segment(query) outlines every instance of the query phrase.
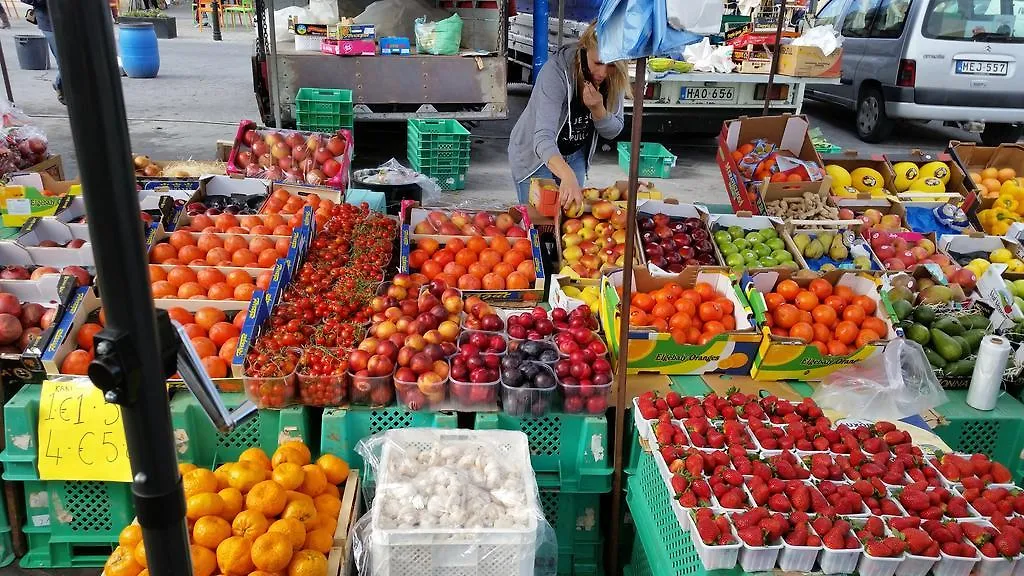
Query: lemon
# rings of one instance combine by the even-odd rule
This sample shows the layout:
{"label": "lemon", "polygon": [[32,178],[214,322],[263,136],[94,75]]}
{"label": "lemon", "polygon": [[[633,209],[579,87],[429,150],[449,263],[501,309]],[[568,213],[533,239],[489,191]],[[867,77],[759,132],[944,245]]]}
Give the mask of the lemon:
{"label": "lemon", "polygon": [[1011,251],[1005,248],[1000,248],[991,252],[989,258],[990,262],[995,263],[1008,263],[1013,257]]}
{"label": "lemon", "polygon": [[580,291],[578,288],[571,286],[566,286],[562,288],[562,292],[568,297],[573,298],[580,298]]}
{"label": "lemon", "polygon": [[976,276],[980,277],[989,266],[990,265],[990,261],[980,258],[975,258],[969,262],[968,267],[976,271]]}
{"label": "lemon", "polygon": [[1006,262],[1007,266],[1007,271],[1013,273],[1018,273],[1024,271],[1024,262],[1019,259],[1014,258]]}

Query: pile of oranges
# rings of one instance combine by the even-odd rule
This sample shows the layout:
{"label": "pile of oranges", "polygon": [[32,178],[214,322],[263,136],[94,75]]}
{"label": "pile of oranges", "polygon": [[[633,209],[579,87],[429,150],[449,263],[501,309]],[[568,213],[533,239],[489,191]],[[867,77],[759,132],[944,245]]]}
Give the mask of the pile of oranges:
{"label": "pile of oranges", "polygon": [[302,196],[290,193],[287,189],[278,188],[271,195],[261,209],[261,213],[268,214],[279,214],[292,215],[288,222],[294,229],[301,225],[301,213],[305,205],[313,206],[314,218],[320,228],[328,220],[335,205],[330,199],[322,198],[317,194],[311,193]]}
{"label": "pile of oranges", "polygon": [[874,341],[886,338],[889,328],[885,321],[875,316],[876,304],[869,296],[855,294],[851,288],[842,285],[834,286],[826,280],[818,278],[811,281],[805,290],[797,282],[788,279],[780,281],[772,292],[765,295],[766,313],[766,324],[774,336],[795,338],[818,348],[821,355],[843,356],[849,354]]}
{"label": "pile of oranges", "polygon": [[[293,576],[326,576],[328,568],[327,555],[332,547],[342,504],[338,487],[349,475],[348,465],[338,457],[326,453],[312,464],[310,450],[301,441],[290,441],[282,444],[270,459],[260,448],[248,448],[236,462],[225,464],[213,471],[188,464],[179,464],[185,495],[193,572],[194,576],[267,576],[275,573]],[[106,576],[148,576],[147,559],[140,526],[133,524],[121,530],[118,547],[107,560],[104,570]]]}
{"label": "pile of oranges", "polygon": [[269,287],[272,277],[272,271],[263,272],[254,277],[244,270],[233,270],[227,273],[213,267],[193,267],[181,265],[170,267],[162,267],[158,265],[150,265],[149,273],[153,298],[203,299],[208,300],[232,300],[248,302],[257,288],[265,290]]}
{"label": "pile of oranges", "polygon": [[301,217],[296,219],[294,215],[287,218],[277,213],[261,215],[245,215],[237,216],[232,214],[222,213],[215,216],[200,214],[192,217],[187,229],[195,232],[290,236],[293,229],[301,225]]}
{"label": "pile of oranges", "polygon": [[417,241],[416,246],[409,254],[408,261],[411,272],[421,272],[428,280],[442,279],[450,286],[465,290],[513,290],[531,288],[536,278],[532,243],[526,238],[510,239],[503,236],[489,237],[473,236],[465,241],[459,238],[450,238],[443,247],[435,239],[427,238]]}
{"label": "pile of oranges", "polygon": [[231,234],[223,236],[212,233],[195,233],[184,230],[178,230],[170,235],[168,242],[159,242],[150,249],[150,264],[269,268],[273,267],[278,258],[287,256],[290,246],[290,237],[281,236],[275,239],[265,236],[245,236],[238,234]]}
{"label": "pile of oranges", "polygon": [[969,176],[980,191],[983,198],[996,198],[1003,192],[1011,192],[1015,189],[1021,187],[1022,183],[1017,180],[1017,172],[1012,168],[1005,168],[999,169],[992,167],[983,169],[979,172],[970,172]]}
{"label": "pile of oranges", "polygon": [[671,282],[660,288],[649,292],[634,292],[632,296],[629,322],[631,326],[655,328],[659,332],[668,332],[678,344],[704,345],[718,334],[735,329],[734,303],[716,290],[709,283],[697,282],[693,288],[685,289],[677,283]]}

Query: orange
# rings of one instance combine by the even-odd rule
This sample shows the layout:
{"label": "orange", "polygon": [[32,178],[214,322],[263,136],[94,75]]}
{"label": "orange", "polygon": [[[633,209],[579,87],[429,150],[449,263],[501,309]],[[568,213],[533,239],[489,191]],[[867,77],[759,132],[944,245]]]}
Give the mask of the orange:
{"label": "orange", "polygon": [[232,535],[246,538],[252,540],[266,532],[269,527],[269,522],[263,514],[255,510],[244,510],[237,515],[232,523]]}
{"label": "orange", "polygon": [[323,494],[331,495],[340,499],[341,497],[341,493],[338,486],[328,483]]}
{"label": "orange", "polygon": [[274,481],[270,480],[266,480],[260,482],[253,487],[246,496],[246,508],[252,510],[257,510],[267,517],[276,517],[283,511],[287,502],[284,489]]}
{"label": "orange", "polygon": [[713,286],[704,282],[699,282],[695,284],[694,289],[701,295],[702,301],[709,301],[715,299],[718,295]]}
{"label": "orange", "polygon": [[107,576],[138,576],[144,568],[135,559],[133,555],[133,549],[123,546],[119,546],[113,552],[107,560],[104,566],[104,574]]}
{"label": "orange", "polygon": [[823,323],[815,322],[812,326],[814,336],[814,340],[824,343],[831,339],[831,329]]}
{"label": "orange", "polygon": [[699,316],[702,322],[719,321],[724,317],[724,311],[719,303],[712,301],[705,301],[700,305],[699,312]]}
{"label": "orange", "polygon": [[238,462],[249,461],[260,465],[267,470],[272,470],[272,464],[270,459],[263,450],[257,447],[250,447],[241,453],[238,458]]}
{"label": "orange", "polygon": [[302,467],[304,474],[304,478],[302,483],[298,489],[298,491],[308,495],[314,497],[322,493],[326,487],[327,483],[326,475],[318,465],[312,464],[308,464]]}
{"label": "orange", "polygon": [[191,555],[191,559],[193,576],[212,576],[216,570],[218,566],[216,554],[212,551],[202,546],[190,545]]}
{"label": "orange", "polygon": [[327,572],[327,559],[323,554],[314,550],[303,550],[294,554],[288,567],[288,576],[326,576]]}
{"label": "orange", "polygon": [[141,526],[137,524],[130,524],[124,528],[123,528],[119,535],[118,541],[120,546],[130,549],[132,548],[142,541],[142,535]]}
{"label": "orange", "polygon": [[193,470],[197,469],[196,465],[189,463],[178,463],[179,474],[183,475]]}
{"label": "orange", "polygon": [[191,520],[197,520],[204,516],[215,516],[222,513],[224,504],[220,496],[216,493],[201,493],[188,497],[186,504],[186,517]]}
{"label": "orange", "polygon": [[488,244],[486,240],[481,236],[472,236],[466,243],[466,248],[476,253],[480,253],[488,248]]}
{"label": "orange", "polygon": [[237,536],[233,536],[224,541],[217,547],[216,554],[217,563],[222,574],[226,576],[246,576],[255,569],[250,555],[251,551],[251,545],[248,539]]}
{"label": "orange", "polygon": [[849,354],[849,350],[847,346],[843,343],[837,340],[832,340],[827,343],[828,350],[828,354],[834,356],[844,356]]}
{"label": "orange", "polygon": [[[288,441],[281,444],[275,452],[272,461],[273,466],[276,467],[280,462],[289,461],[295,462],[302,466],[311,463],[311,454],[309,448],[303,443],[299,441]],[[277,456],[284,451],[295,451],[298,455],[298,460],[293,460],[283,456]]]}
{"label": "orange", "polygon": [[835,328],[835,339],[845,345],[849,345],[855,342],[859,333],[859,329],[855,323],[849,320],[845,320],[838,323]]}
{"label": "orange", "polygon": [[851,322],[858,327],[862,323],[866,316],[864,309],[855,304],[851,304],[844,309],[842,314],[843,320]]}
{"label": "orange", "polygon": [[835,310],[832,307],[825,304],[819,304],[812,309],[811,313],[815,323],[819,323],[830,329],[835,323],[837,319],[837,315]]}
{"label": "orange", "polygon": [[816,340],[812,342],[811,341],[811,345],[817,348],[820,355],[825,356],[829,354],[828,347],[823,341]]}
{"label": "orange", "polygon": [[832,295],[825,299],[824,304],[829,306],[833,308],[837,313],[841,313],[845,309],[847,302],[841,297],[836,295]]}
{"label": "orange", "polygon": [[775,292],[781,295],[787,301],[794,302],[801,290],[799,286],[795,281],[787,279],[779,282],[776,287]]}
{"label": "orange", "polygon": [[270,572],[278,572],[287,567],[291,558],[293,550],[292,544],[288,537],[284,534],[273,532],[269,532],[260,536],[252,543],[251,554],[252,561],[257,568]]}
{"label": "orange", "polygon": [[820,278],[816,278],[811,281],[808,286],[808,290],[814,294],[818,299],[819,301],[823,301],[833,293],[833,287],[828,281]]}
{"label": "orange", "polygon": [[281,516],[283,518],[293,518],[303,523],[308,529],[312,523],[316,520],[317,514],[317,510],[312,499],[307,497],[305,500],[301,499],[296,499],[289,502],[286,506]]}
{"label": "orange", "polygon": [[302,466],[294,462],[283,462],[274,468],[271,476],[272,480],[276,482],[285,490],[297,490],[304,480],[304,472]]}
{"label": "orange", "polygon": [[196,521],[192,531],[192,539],[194,543],[212,550],[216,548],[222,541],[232,536],[232,529],[230,523],[222,517],[216,516],[204,516]]}
{"label": "orange", "polygon": [[219,491],[230,486],[229,481],[229,472],[234,468],[234,463],[225,463],[213,471],[218,483]]}
{"label": "orange", "polygon": [[183,486],[186,499],[193,495],[203,493],[212,493],[218,491],[218,484],[217,479],[210,470],[200,468],[191,471],[185,474],[182,479]]}
{"label": "orange", "polygon": [[850,303],[855,295],[852,290],[849,286],[842,285],[834,286],[833,294],[843,299],[846,304]]}
{"label": "orange", "polygon": [[327,494],[320,494],[314,498],[314,503],[318,512],[318,516],[326,516],[332,518],[336,518],[339,516],[341,507],[341,500],[334,496]]}
{"label": "orange", "polygon": [[862,330],[871,330],[883,337],[888,334],[888,327],[883,320],[874,316],[870,316],[865,318],[861,325]]}
{"label": "orange", "polygon": [[505,281],[507,290],[518,290],[529,289],[531,281],[527,277],[527,276],[517,271],[509,274]]}
{"label": "orange", "polygon": [[862,308],[866,316],[871,316],[874,314],[876,307],[875,302],[867,296],[859,295],[853,298],[851,303]]}
{"label": "orange", "polygon": [[304,546],[305,549],[317,551],[327,555],[333,545],[333,534],[323,529],[318,529],[307,533]]}
{"label": "orange", "polygon": [[766,307],[769,312],[772,312],[785,302],[785,298],[781,294],[773,293],[766,294],[765,299]]}
{"label": "orange", "polygon": [[144,568],[148,567],[148,560],[145,551],[145,546],[144,541],[140,541],[134,549],[133,555],[135,562],[139,565]]}
{"label": "orange", "polygon": [[805,343],[809,343],[813,340],[815,335],[813,327],[809,324],[804,322],[798,322],[791,327],[789,333],[790,337],[800,339]]}
{"label": "orange", "polygon": [[807,291],[802,291],[797,294],[795,301],[796,306],[802,310],[810,312],[819,304],[819,299],[813,292]]}
{"label": "orange", "polygon": [[348,478],[350,471],[349,465],[342,459],[332,454],[323,454],[316,463],[324,473],[327,481],[334,485],[342,484]]}
{"label": "orange", "polygon": [[497,251],[502,254],[504,254],[511,250],[511,245],[508,240],[505,236],[495,236],[491,238],[490,248]]}
{"label": "orange", "polygon": [[271,524],[267,533],[280,533],[286,535],[295,549],[301,549],[305,541],[306,535],[305,525],[301,522],[293,518],[283,518]]}
{"label": "orange", "polygon": [[778,326],[787,330],[799,321],[800,315],[800,310],[792,304],[787,303],[779,306],[774,313],[774,318],[775,322]]}
{"label": "orange", "polygon": [[228,481],[230,486],[235,488],[244,494],[248,493],[256,485],[266,480],[267,472],[261,465],[248,461],[241,461],[235,463],[228,472]]}
{"label": "orange", "polygon": [[330,534],[335,534],[337,530],[338,526],[338,520],[334,518],[323,517],[325,518],[318,518],[316,530],[324,530]]}
{"label": "orange", "polygon": [[873,342],[882,338],[882,336],[873,330],[869,329],[861,329],[855,341],[854,346],[859,349]]}

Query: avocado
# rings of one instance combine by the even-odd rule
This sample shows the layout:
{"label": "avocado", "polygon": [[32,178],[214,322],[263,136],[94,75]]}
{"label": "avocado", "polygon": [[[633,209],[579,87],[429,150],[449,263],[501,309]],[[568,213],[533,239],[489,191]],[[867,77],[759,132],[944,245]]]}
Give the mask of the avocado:
{"label": "avocado", "polygon": [[968,315],[959,317],[957,320],[966,330],[978,329],[985,330],[989,327],[990,322],[988,317],[980,314],[970,314]]}
{"label": "avocado", "polygon": [[973,374],[975,363],[975,359],[963,359],[947,364],[943,369],[944,375],[948,377],[965,377],[970,376]]}
{"label": "avocado", "polygon": [[927,327],[921,324],[915,323],[911,323],[904,331],[906,337],[923,346],[927,345],[931,338],[930,333]]}
{"label": "avocado", "polygon": [[913,310],[912,304],[904,300],[899,300],[892,302],[892,309],[896,314],[898,320],[904,320],[910,315]]}
{"label": "avocado", "polygon": [[956,335],[962,335],[965,330],[964,329],[955,318],[945,316],[936,320],[931,326],[931,328],[940,330],[946,334],[951,336]]}
{"label": "avocado", "polygon": [[926,306],[920,306],[913,311],[913,318],[915,322],[925,325],[926,327],[931,325],[935,320],[936,315],[933,308]]}
{"label": "avocado", "polygon": [[970,353],[975,354],[979,350],[981,340],[983,339],[987,331],[983,329],[970,329],[965,332],[962,337],[968,342],[968,348]]}
{"label": "avocado", "polygon": [[925,355],[932,366],[938,368],[944,368],[947,363],[944,358],[935,351],[930,348],[924,348]]}
{"label": "avocado", "polygon": [[961,345],[949,335],[941,329],[933,327],[930,332],[931,336],[931,345],[940,356],[948,362],[952,362],[958,360],[964,355]]}

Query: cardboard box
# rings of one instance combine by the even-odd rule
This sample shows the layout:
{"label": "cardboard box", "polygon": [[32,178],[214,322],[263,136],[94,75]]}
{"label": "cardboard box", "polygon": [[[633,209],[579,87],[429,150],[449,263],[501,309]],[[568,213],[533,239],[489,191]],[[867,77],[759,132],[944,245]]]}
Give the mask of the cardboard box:
{"label": "cardboard box", "polygon": [[[336,204],[346,201],[344,191],[329,187],[308,185],[304,184],[289,184],[281,182],[271,182],[268,199],[277,191],[282,190],[287,192],[291,195],[296,195],[304,198],[310,195],[314,194],[318,196],[322,199],[330,200]],[[265,203],[259,210],[260,213],[264,213],[268,210]]]}
{"label": "cardboard box", "polygon": [[[601,279],[591,279],[575,278],[571,276],[562,274],[552,274],[548,290],[548,303],[553,308],[562,308],[570,312],[583,305],[589,305],[594,313],[599,313],[600,303],[600,293]],[[566,291],[566,287],[581,291],[587,288],[591,288],[597,291],[597,300],[589,303],[581,298],[569,296]]]}
{"label": "cardboard box", "polygon": [[[529,205],[535,209],[540,215],[553,218],[560,211],[558,200],[558,184],[552,179],[545,179],[533,178],[531,182],[529,197]],[[605,199],[612,201],[625,201],[629,195],[628,181],[617,181],[613,184],[604,188],[589,186],[583,187],[584,203],[584,212],[588,205],[598,200]],[[637,200],[662,200],[663,196],[652,181],[639,181]],[[605,191],[612,188],[617,189],[618,197],[613,194],[605,194]]]}
{"label": "cardboard box", "polygon": [[[726,255],[722,254],[720,245],[714,238],[716,232],[735,226],[739,226],[746,232],[751,232],[769,229],[774,229],[783,243],[784,247],[793,257],[793,261],[799,270],[802,266],[806,269],[799,251],[794,244],[782,220],[777,218],[766,216],[755,216],[747,212],[742,211],[736,214],[717,214],[711,215],[711,230],[712,240],[724,265],[729,266]],[[786,266],[781,266],[765,268],[758,267],[748,268],[744,266],[749,274],[766,271],[786,269]]]}
{"label": "cardboard box", "polygon": [[787,115],[750,118],[743,117],[725,122],[718,139],[717,161],[733,207],[737,210],[742,210],[761,215],[766,214],[765,201],[769,198],[801,196],[805,192],[828,194],[832,181],[826,176],[822,181],[793,183],[747,182],[740,172],[738,165],[732,154],[741,145],[762,138],[775,143],[780,150],[787,151],[801,160],[822,166],[822,162],[808,134],[809,123],[805,115]]}
{"label": "cardboard box", "polygon": [[[592,213],[592,207],[597,203],[584,201],[584,212],[576,218],[571,218],[560,210],[556,216],[555,226],[558,231],[555,235],[555,243],[556,255],[558,259],[556,268],[560,271],[571,270],[571,272],[562,272],[584,276],[586,271],[581,272],[582,266],[578,269],[574,270],[562,261],[564,249],[562,231],[567,221],[576,220],[586,225],[586,219],[595,219]],[[616,242],[616,247],[622,246],[622,253],[616,257],[624,259],[625,238],[627,229],[626,214],[627,206],[625,201],[616,201],[611,203],[619,214],[621,225],[619,229],[612,232],[614,234],[621,232],[618,238],[622,241]],[[590,254],[588,260],[598,259],[590,262],[589,270],[593,271],[592,276],[597,277],[600,272],[620,267],[622,263],[616,264],[616,261],[606,262],[601,259],[603,250],[599,249],[597,253]],[[593,237],[588,239],[595,244],[600,241],[605,227],[614,228],[610,218],[593,222]],[[635,252],[635,263],[642,264],[642,249],[638,248]],[[588,255],[584,254],[580,258],[581,263]]]}
{"label": "cardboard box", "polygon": [[[177,207],[177,214],[173,229],[187,228],[191,224],[192,217],[187,215],[186,211],[188,204],[196,202],[205,204],[207,198],[214,196],[222,196],[231,197],[237,202],[251,201],[254,205],[249,206],[254,209],[262,209],[272,189],[270,181],[262,179],[237,177],[222,175],[207,175],[198,179],[198,186],[195,190],[177,189],[160,189],[161,193],[172,196]],[[265,199],[257,201],[258,196]]]}
{"label": "cardboard box", "polygon": [[[711,215],[704,206],[689,204],[680,204],[676,202],[667,202],[652,200],[637,201],[637,218],[646,217],[654,217],[657,213],[668,215],[670,222],[686,218],[698,218],[703,224],[703,229],[708,235],[707,241],[711,244],[715,262],[703,265],[724,266],[724,261],[716,243],[714,242],[711,231]],[[640,237],[638,236],[636,246],[636,252],[639,262],[646,265],[651,265],[646,257]],[[658,273],[660,269],[655,268],[654,272]],[[638,234],[642,234],[637,226]]]}
{"label": "cardboard box", "polygon": [[[754,379],[770,381],[792,379],[809,381],[820,380],[841,367],[857,363],[882,352],[886,341],[896,337],[890,317],[891,307],[883,301],[877,290],[878,281],[872,277],[858,273],[837,270],[820,275],[805,272],[794,274],[768,272],[750,276],[744,284],[744,291],[764,336],[750,374]],[[812,280],[819,277],[828,280],[832,284],[849,286],[855,294],[866,295],[876,303],[875,316],[887,323],[888,331],[883,341],[867,345],[845,356],[822,355],[816,347],[796,339],[772,335],[765,323],[766,308],[764,295],[770,293],[780,281],[788,278],[797,282],[802,288],[806,288]]]}
{"label": "cardboard box", "polygon": [[927,154],[918,149],[914,149],[904,154],[885,154],[884,159],[892,166],[901,162],[912,162],[919,167],[930,162],[937,161],[945,163],[949,170],[949,179],[945,187],[946,194],[932,194],[925,192],[904,192],[896,194],[900,200],[907,202],[929,201],[940,202],[955,200],[958,205],[970,200],[974,194],[974,187],[973,183],[950,154]]}
{"label": "cardboard box", "polygon": [[[544,290],[546,279],[542,260],[539,235],[534,228],[528,231],[533,251],[533,260],[536,273],[536,278],[531,288],[520,290],[462,290],[464,297],[475,295],[487,302],[494,305],[506,307],[532,307],[543,301],[545,294]],[[400,227],[398,271],[402,273],[419,272],[410,268],[409,261],[409,254],[414,248],[415,240],[413,240],[410,226],[406,224]],[[432,236],[442,247],[455,237]],[[483,237],[490,243],[491,237]]]}
{"label": "cardboard box", "polygon": [[[201,308],[210,307],[222,310],[240,310],[246,307],[248,301],[232,300],[193,299],[169,298],[155,298],[154,303],[156,308],[165,309],[180,307],[190,312],[194,312]],[[196,272],[205,269],[216,269],[226,275],[235,271],[242,270],[251,276],[253,285],[257,285],[261,276],[269,276],[271,284],[277,278],[283,277],[290,278],[290,262],[285,258],[279,258],[272,269],[263,269],[257,274],[252,274],[251,269],[247,268],[209,267],[186,266]],[[176,267],[172,265],[153,265],[167,272]]]}
{"label": "cardboard box", "polygon": [[744,74],[766,74],[770,73],[772,65],[772,56],[770,52],[752,52],[748,55],[743,57],[736,62],[736,72]]}
{"label": "cardboard box", "polygon": [[[1004,237],[987,235],[975,232],[969,235],[943,235],[938,239],[937,247],[940,252],[947,255],[955,262],[959,263],[964,256],[975,252],[980,253],[978,257],[988,260],[988,254],[997,249],[1004,248],[1010,251],[1014,258],[1024,261],[1024,246],[1017,242]],[[1008,269],[1001,274],[1003,278],[1010,281],[1024,279],[1024,271],[1012,271]]]}
{"label": "cardboard box", "polygon": [[368,39],[372,40],[376,37],[375,24],[346,24],[338,23],[327,27],[327,35],[329,39],[343,39],[347,40],[358,39]]}
{"label": "cardboard box", "polygon": [[841,77],[842,65],[842,48],[837,49],[828,55],[824,54],[820,48],[812,46],[804,46],[782,45],[780,49],[780,57],[778,71],[779,75],[799,77],[836,78]]}
{"label": "cardboard box", "polygon": [[44,276],[37,280],[0,280],[0,291],[15,295],[21,303],[36,302],[48,308],[56,308],[52,324],[33,342],[21,354],[7,353],[0,354],[0,378],[10,395],[23,384],[32,383],[41,383],[45,378],[46,373],[40,358],[59,326],[67,308],[77,290],[77,281],[71,276],[53,274]]}
{"label": "cardboard box", "polygon": [[[733,303],[733,315],[737,329],[717,335],[704,345],[677,343],[669,333],[661,333],[650,327],[630,327],[629,334],[626,374],[651,372],[665,374],[680,374],[697,375],[711,372],[744,375],[749,373],[762,337],[756,326],[751,309],[728,269],[719,267],[689,267],[677,275],[654,276],[643,266],[632,267],[634,278],[633,292],[649,292],[674,282],[685,288],[691,288],[699,282],[707,282]],[[602,278],[601,303],[601,320],[612,358],[617,360],[619,347],[619,324],[622,320],[620,302],[616,287],[621,285],[623,271],[617,271]]]}
{"label": "cardboard box", "polygon": [[[140,209],[150,216],[150,222],[160,223],[165,229],[173,229],[174,219],[177,213],[174,197],[144,190],[139,192]],[[64,196],[54,215],[43,217],[54,219],[66,223],[72,231],[85,231],[78,234],[88,235],[88,226],[86,222],[85,202],[83,196]]]}
{"label": "cardboard box", "polygon": [[[408,224],[413,230],[412,239],[416,240],[421,238],[441,235],[446,236],[457,237],[468,240],[473,234],[465,234],[460,229],[458,234],[442,234],[438,232],[433,232],[433,225],[427,220],[436,212],[450,220],[454,215],[467,220],[463,225],[473,225],[479,229],[479,235],[483,235],[484,230],[480,229],[473,221],[477,214],[489,214],[493,219],[503,214],[511,218],[512,225],[522,230],[523,236],[505,236],[509,238],[526,237],[528,231],[532,226],[525,206],[521,205],[512,206],[503,212],[496,211],[454,210],[439,208],[420,208],[418,202],[411,200],[403,200],[400,209],[400,224]],[[423,222],[427,222],[424,228],[430,228],[430,232],[415,233],[417,228]]]}
{"label": "cardboard box", "polygon": [[68,354],[77,349],[76,337],[79,329],[92,318],[96,321],[102,303],[91,287],[81,287],[76,290],[66,310],[46,347],[42,349],[39,358],[47,375],[61,375],[60,366]]}
{"label": "cardboard box", "polygon": [[[824,166],[835,165],[843,168],[852,174],[857,168],[870,168],[882,175],[882,181],[876,185],[890,194],[895,195],[895,187],[893,183],[895,176],[890,165],[882,155],[862,155],[852,149],[847,149],[838,154],[820,155]],[[832,194],[836,197],[837,205],[840,195],[847,198],[854,197],[861,199],[870,198],[870,195],[855,189],[847,191],[847,194],[839,194],[837,183],[833,182]],[[875,197],[884,200],[880,195]]]}
{"label": "cardboard box", "polygon": [[[22,229],[21,235],[17,239],[17,243],[27,251],[34,264],[59,268],[70,266],[93,267],[95,263],[87,226],[84,230],[80,226],[73,230],[68,225],[53,218],[33,218],[28,221]],[[74,240],[84,240],[84,244],[77,248],[63,247],[68,243]],[[44,241],[54,241],[60,246],[44,247],[39,244]]]}
{"label": "cardboard box", "polygon": [[559,211],[558,192],[558,186],[554,180],[533,178],[531,181],[528,198],[529,204],[542,215],[551,218],[556,217]]}
{"label": "cardboard box", "polygon": [[61,155],[55,154],[48,158],[26,169],[28,172],[45,173],[58,182],[65,180],[65,174]]}
{"label": "cardboard box", "polygon": [[1019,177],[1024,176],[1024,144],[1001,144],[996,147],[984,147],[971,142],[962,142],[951,140],[947,149],[954,161],[967,176],[965,187],[969,186],[975,195],[965,199],[961,205],[975,229],[980,230],[984,229],[977,217],[979,211],[992,207],[998,194],[989,193],[973,180],[972,172],[980,178],[980,172],[986,168],[1013,168]]}
{"label": "cardboard box", "polygon": [[21,227],[31,218],[54,215],[62,205],[67,203],[66,196],[45,187],[40,174],[35,172],[12,176],[6,185],[0,186],[0,221],[6,227]]}
{"label": "cardboard box", "polygon": [[[792,249],[796,249],[796,236],[800,234],[807,234],[813,239],[825,232],[848,235],[847,251],[851,252],[851,258],[838,263],[828,256],[829,246],[825,246],[825,250],[823,256],[810,262],[804,255],[799,254],[798,259],[801,268],[818,274],[824,264],[832,264],[840,270],[858,271],[869,274],[881,274],[886,270],[881,262],[874,253],[869,243],[864,237],[865,227],[860,220],[814,221],[793,220],[787,223],[786,228],[793,243]],[[871,265],[871,270],[854,270],[853,268],[838,268],[842,264],[852,265],[852,246],[859,245],[865,249]]]}

